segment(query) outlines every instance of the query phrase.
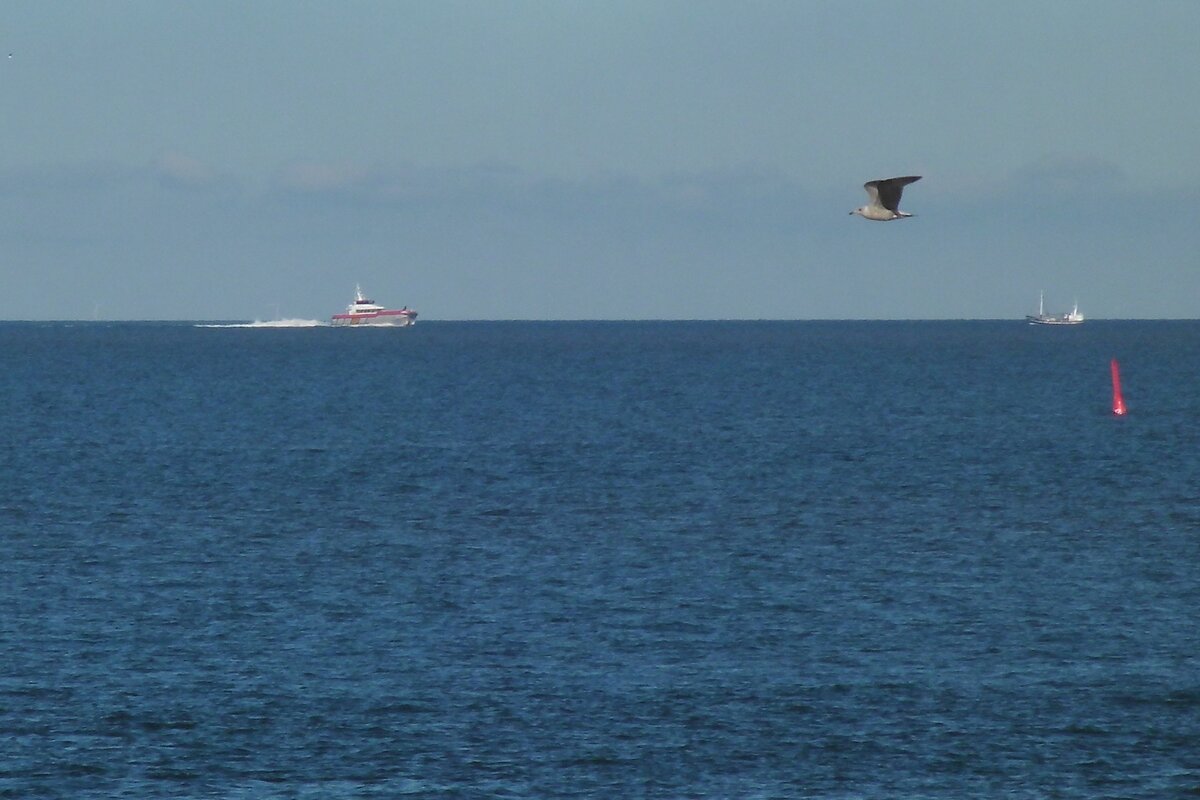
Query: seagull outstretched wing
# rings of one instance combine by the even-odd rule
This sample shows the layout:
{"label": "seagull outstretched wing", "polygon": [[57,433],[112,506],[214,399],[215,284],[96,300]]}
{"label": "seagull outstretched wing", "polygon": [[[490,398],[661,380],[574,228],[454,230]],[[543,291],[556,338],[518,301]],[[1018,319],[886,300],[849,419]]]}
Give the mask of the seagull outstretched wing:
{"label": "seagull outstretched wing", "polygon": [[898,212],[899,203],[905,186],[918,180],[922,176],[905,176],[866,182],[864,186],[869,196],[872,205],[879,205],[893,212]]}

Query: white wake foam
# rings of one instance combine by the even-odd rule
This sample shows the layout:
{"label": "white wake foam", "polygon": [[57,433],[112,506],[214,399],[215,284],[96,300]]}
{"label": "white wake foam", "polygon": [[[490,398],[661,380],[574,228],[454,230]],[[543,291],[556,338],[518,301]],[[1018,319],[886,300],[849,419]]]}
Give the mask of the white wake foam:
{"label": "white wake foam", "polygon": [[199,324],[195,327],[218,328],[305,328],[326,326],[328,324],[322,320],[306,319],[282,319],[267,321],[256,321],[247,323]]}

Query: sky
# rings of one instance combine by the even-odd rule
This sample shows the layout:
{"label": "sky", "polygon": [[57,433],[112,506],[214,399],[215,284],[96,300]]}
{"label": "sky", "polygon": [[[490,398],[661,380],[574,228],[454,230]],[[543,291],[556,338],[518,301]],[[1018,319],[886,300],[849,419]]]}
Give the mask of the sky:
{"label": "sky", "polygon": [[[1200,318],[1200,3],[1013,0],[1001,4],[955,0],[808,2],[804,0],[577,0],[273,1],[0,1],[0,319],[322,320],[346,307],[357,283],[383,305],[415,307],[423,320],[573,319],[1021,319],[1045,292],[1047,312],[1079,308],[1090,318]],[[924,178],[906,189],[902,206],[913,219],[878,224],[847,214],[865,201],[865,180],[913,173]]]}

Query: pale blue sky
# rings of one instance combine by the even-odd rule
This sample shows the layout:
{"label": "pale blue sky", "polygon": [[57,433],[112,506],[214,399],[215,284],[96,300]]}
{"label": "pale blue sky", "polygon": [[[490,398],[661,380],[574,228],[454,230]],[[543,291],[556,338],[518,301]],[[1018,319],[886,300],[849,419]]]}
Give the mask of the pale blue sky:
{"label": "pale blue sky", "polygon": [[[1192,2],[565,2],[152,2],[0,2],[0,110],[0,318],[323,319],[346,304],[357,281],[384,303],[416,307],[425,319],[594,318],[1020,318],[1044,290],[1053,311],[1075,301],[1092,317],[1200,317],[1200,160],[1195,157],[1200,124],[1200,3]],[[862,181],[898,174],[923,174],[904,196],[913,220],[879,225],[846,214],[863,202]]]}

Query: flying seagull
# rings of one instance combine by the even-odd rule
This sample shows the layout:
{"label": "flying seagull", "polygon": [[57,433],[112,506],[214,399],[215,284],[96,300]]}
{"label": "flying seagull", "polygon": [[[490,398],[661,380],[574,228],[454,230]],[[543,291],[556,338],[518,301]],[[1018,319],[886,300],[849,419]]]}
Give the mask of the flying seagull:
{"label": "flying seagull", "polygon": [[848,213],[857,214],[869,220],[886,221],[914,216],[910,213],[899,211],[898,206],[905,186],[919,180],[922,176],[908,176],[868,181],[863,185],[869,196],[869,203]]}

